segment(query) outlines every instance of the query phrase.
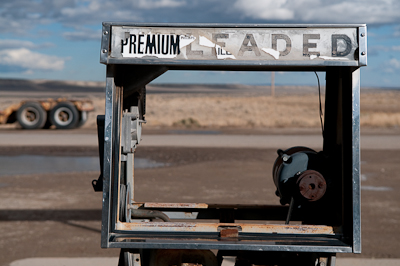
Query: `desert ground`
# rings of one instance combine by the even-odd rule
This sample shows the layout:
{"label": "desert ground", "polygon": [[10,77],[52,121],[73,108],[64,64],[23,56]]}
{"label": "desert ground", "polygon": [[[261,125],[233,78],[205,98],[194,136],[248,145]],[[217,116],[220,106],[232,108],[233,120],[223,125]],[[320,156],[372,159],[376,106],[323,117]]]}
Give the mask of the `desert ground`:
{"label": "desert ground", "polygon": [[[114,249],[104,250],[100,248],[101,208],[102,194],[93,192],[91,181],[99,176],[99,170],[80,168],[58,171],[57,165],[30,172],[28,159],[37,156],[48,156],[71,162],[71,158],[96,158],[98,152],[96,146],[10,146],[0,147],[0,157],[5,158],[14,158],[23,172],[0,172],[0,265],[5,266],[17,260],[28,258],[93,257],[117,257],[119,251]],[[159,86],[153,85],[148,87],[146,121],[143,134],[246,135],[274,134],[293,135],[320,134],[320,126],[318,92],[317,87],[277,87],[273,97],[268,86],[251,87],[234,85],[228,92],[226,87],[182,86]],[[137,200],[150,201],[178,201],[228,203],[279,204],[279,200],[274,194],[275,189],[271,175],[273,163],[276,157],[276,149],[238,148],[219,148],[147,147],[138,147],[136,157],[159,163],[159,167],[135,169]],[[348,257],[376,259],[400,258],[400,227],[400,160],[399,151],[375,148],[361,150],[362,182],[362,255],[340,254],[338,259]],[[361,135],[400,136],[400,90],[363,89],[361,95]],[[104,98],[101,84],[64,84],[63,91],[51,90],[38,81],[36,89],[29,89],[30,99],[44,97],[79,97],[92,99],[96,110],[90,114],[88,122],[80,129],[61,131],[65,134],[88,134],[96,138],[95,115],[104,113]],[[27,97],[27,89],[5,89],[1,91],[0,107]],[[17,124],[0,126],[0,133],[20,134],[22,138],[29,138],[29,130],[22,134]],[[58,130],[49,129],[52,134]]]}

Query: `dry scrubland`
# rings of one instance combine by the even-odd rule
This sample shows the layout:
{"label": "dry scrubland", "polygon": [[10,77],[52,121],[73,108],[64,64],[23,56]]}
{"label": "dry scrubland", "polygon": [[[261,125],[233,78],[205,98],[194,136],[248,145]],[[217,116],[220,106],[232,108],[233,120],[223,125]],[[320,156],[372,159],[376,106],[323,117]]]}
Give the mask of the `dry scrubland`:
{"label": "dry scrubland", "polygon": [[[253,127],[270,127],[274,128],[293,127],[297,128],[314,127],[320,127],[318,93],[309,93],[294,95],[280,95],[272,96],[236,94],[229,95],[215,94],[203,94],[168,93],[164,94],[147,94],[146,128],[160,128],[167,127],[190,128]],[[378,90],[363,89],[361,95],[361,115],[360,122],[362,127],[381,127],[388,128],[400,126],[400,91]],[[96,112],[91,114],[90,119],[85,127],[94,127],[96,114],[104,113],[104,100],[95,99]],[[322,104],[324,109],[324,95],[322,95]]]}
{"label": "dry scrubland", "polygon": [[[146,119],[148,123],[144,126],[149,129],[156,128],[248,128],[320,128],[318,92],[316,87],[276,87],[275,96],[271,97],[270,86],[258,87],[232,85],[232,87],[222,89],[218,88],[198,86],[191,88],[178,88],[179,93],[172,93],[173,87],[159,87],[150,85],[147,93]],[[397,128],[400,124],[400,90],[361,89],[361,127]],[[96,128],[96,115],[104,113],[104,93],[81,92],[80,94],[58,94],[54,91],[52,96],[47,92],[45,97],[41,94],[34,94],[34,98],[58,97],[77,98],[90,98],[94,103],[96,111],[89,113],[89,119],[83,128]],[[19,93],[11,95],[3,95],[0,99],[0,110],[13,103],[25,100],[26,94]],[[324,105],[324,93],[322,89],[322,105]],[[15,127],[15,125],[7,125],[1,127]]]}

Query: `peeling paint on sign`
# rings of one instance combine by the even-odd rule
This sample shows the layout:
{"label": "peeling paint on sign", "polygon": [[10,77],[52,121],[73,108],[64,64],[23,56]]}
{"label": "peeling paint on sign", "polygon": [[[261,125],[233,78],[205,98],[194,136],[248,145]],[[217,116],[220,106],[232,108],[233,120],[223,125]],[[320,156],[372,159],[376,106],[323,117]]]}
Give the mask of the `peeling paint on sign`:
{"label": "peeling paint on sign", "polygon": [[219,45],[214,43],[203,36],[200,36],[199,41],[199,45],[212,48],[215,48],[215,52],[217,56],[217,59],[237,59],[232,54],[228,52]]}
{"label": "peeling paint on sign", "polygon": [[349,60],[348,58],[336,57],[323,56],[319,56],[319,58],[326,60]]}
{"label": "peeling paint on sign", "polygon": [[110,58],[123,58],[170,59],[174,61],[183,60],[215,60],[232,59],[246,61],[309,61],[318,59],[333,61],[337,60],[356,62],[359,58],[355,55],[358,47],[357,28],[207,28],[151,27],[117,26],[112,26]]}
{"label": "peeling paint on sign", "polygon": [[275,59],[279,59],[280,52],[273,49],[267,48],[262,48],[262,52],[263,51],[268,54],[275,58]]}
{"label": "peeling paint on sign", "polygon": [[320,56],[314,55],[310,55],[310,59],[313,60],[313,59],[317,59],[320,58],[318,59],[329,60],[349,60],[348,58],[336,57]]}
{"label": "peeling paint on sign", "polygon": [[215,44],[211,41],[206,38],[207,37],[201,36],[199,38],[199,45],[207,47],[214,48],[215,46]]}

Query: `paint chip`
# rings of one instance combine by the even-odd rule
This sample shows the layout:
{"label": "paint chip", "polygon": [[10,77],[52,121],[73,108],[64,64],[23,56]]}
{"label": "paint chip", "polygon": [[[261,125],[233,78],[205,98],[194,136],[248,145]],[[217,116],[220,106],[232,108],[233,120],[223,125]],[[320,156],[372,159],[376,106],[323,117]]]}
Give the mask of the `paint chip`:
{"label": "paint chip", "polygon": [[192,35],[190,36],[185,35],[181,35],[180,38],[180,49],[181,49],[186,46],[190,44],[196,40],[196,37]]}
{"label": "paint chip", "polygon": [[268,54],[272,56],[276,59],[279,59],[280,52],[273,49],[267,48],[262,48],[262,52],[263,51]]}
{"label": "paint chip", "polygon": [[208,47],[213,48],[217,45],[215,44],[211,41],[206,38],[207,37],[201,36],[199,38],[199,45]]}
{"label": "paint chip", "polygon": [[203,36],[199,36],[199,45],[212,48],[215,48],[216,56],[217,54],[217,59],[236,59],[235,56],[230,53],[221,47],[221,46],[214,43],[205,37]]}

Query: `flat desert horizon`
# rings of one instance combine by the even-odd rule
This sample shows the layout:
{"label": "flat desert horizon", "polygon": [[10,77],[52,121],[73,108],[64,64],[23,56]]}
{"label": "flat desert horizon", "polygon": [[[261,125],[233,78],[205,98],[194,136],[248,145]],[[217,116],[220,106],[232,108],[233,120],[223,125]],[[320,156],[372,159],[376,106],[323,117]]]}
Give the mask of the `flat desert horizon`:
{"label": "flat desert horizon", "polygon": [[[146,101],[146,124],[143,129],[204,129],[271,128],[275,129],[296,128],[307,128],[316,129],[320,128],[319,97],[317,86],[276,86],[273,94],[270,86],[256,86],[235,84],[217,85],[187,84],[151,84],[147,86]],[[88,120],[83,128],[89,129],[96,128],[96,116],[104,113],[105,108],[104,93],[104,82],[90,82],[27,80],[2,80],[0,82],[0,111],[13,103],[26,100],[54,98],[83,98],[92,100],[95,108],[94,112],[90,112]],[[361,128],[375,128],[389,130],[397,130],[400,124],[400,89],[370,88],[361,88],[361,111],[360,122]],[[325,87],[321,86],[321,104],[324,111]],[[10,128],[19,128],[18,124],[0,126]]]}

